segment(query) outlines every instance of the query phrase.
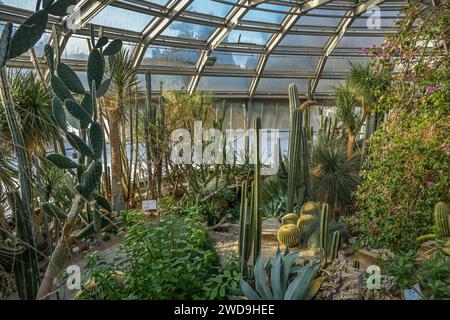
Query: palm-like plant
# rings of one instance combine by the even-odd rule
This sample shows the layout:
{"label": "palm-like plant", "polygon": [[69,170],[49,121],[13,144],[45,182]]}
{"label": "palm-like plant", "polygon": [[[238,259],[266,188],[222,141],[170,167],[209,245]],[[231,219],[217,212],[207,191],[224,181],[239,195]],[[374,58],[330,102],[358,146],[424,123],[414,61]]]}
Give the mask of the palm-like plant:
{"label": "palm-like plant", "polygon": [[16,180],[18,175],[17,169],[16,171],[14,164],[14,159],[8,151],[1,147],[0,150],[0,178],[1,188],[7,190],[12,190],[18,185]]}
{"label": "palm-like plant", "polygon": [[345,213],[352,203],[352,194],[356,188],[359,182],[359,176],[360,158],[358,154],[348,154],[345,149],[345,145],[341,139],[331,140],[324,135],[319,135],[317,144],[313,150],[313,165],[310,171],[313,195],[317,201],[329,204],[333,213],[336,209]]}
{"label": "palm-like plant", "polygon": [[342,122],[343,127],[347,135],[348,140],[347,147],[347,153],[349,156],[352,155],[357,135],[359,131],[365,120],[365,115],[358,110],[359,106],[356,95],[352,91],[347,85],[340,85],[334,88],[334,92],[336,96],[335,101],[335,105],[337,109],[337,115],[338,119]]}
{"label": "palm-like plant", "polygon": [[[61,131],[57,125],[53,116],[51,104],[52,96],[52,91],[43,85],[32,72],[24,73],[19,70],[8,72],[8,79],[11,88],[11,92],[22,127],[22,132],[26,149],[28,153],[33,152],[37,152],[41,154],[45,154],[45,147],[50,143],[61,139]],[[0,108],[0,121],[1,131],[6,139],[10,139],[11,135],[6,120],[6,116],[4,112],[4,108]]]}
{"label": "palm-like plant", "polygon": [[117,210],[122,210],[126,208],[125,201],[123,184],[122,180],[123,174],[122,151],[121,147],[122,143],[120,127],[127,121],[127,108],[130,108],[127,104],[127,94],[136,84],[137,80],[135,68],[127,50],[123,49],[116,56],[114,66],[114,70],[111,76],[111,88],[108,95],[105,100],[105,108],[108,116],[109,130],[109,136],[111,159],[112,205]]}

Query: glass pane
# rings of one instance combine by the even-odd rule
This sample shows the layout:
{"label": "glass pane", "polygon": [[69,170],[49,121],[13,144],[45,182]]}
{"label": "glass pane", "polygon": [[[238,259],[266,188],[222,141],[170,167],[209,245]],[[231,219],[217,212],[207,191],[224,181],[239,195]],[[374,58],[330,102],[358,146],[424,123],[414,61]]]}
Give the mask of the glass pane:
{"label": "glass pane", "polygon": [[[167,75],[160,75],[152,74],[151,80],[151,84],[152,90],[156,91],[160,91],[162,87],[163,91],[171,90],[186,90],[189,84],[191,77],[189,76]],[[142,73],[137,76],[141,90],[145,85],[145,77]]]}
{"label": "glass pane", "polygon": [[201,52],[185,49],[176,48],[170,47],[165,47],[153,46],[148,48],[146,52],[142,63],[147,65],[168,66],[194,66],[196,63]]}
{"label": "glass pane", "polygon": [[34,11],[36,7],[36,1],[26,0],[1,0],[0,3],[6,5],[18,8],[26,9],[29,10]]}
{"label": "glass pane", "polygon": [[366,63],[370,61],[370,59],[361,57],[354,57],[350,58],[346,57],[329,57],[326,63],[323,71],[326,72],[344,72],[349,70],[350,68],[350,63],[357,64],[361,64]]}
{"label": "glass pane", "polygon": [[87,38],[80,37],[76,36],[71,36],[68,41],[65,49],[62,54],[62,58],[65,59],[88,60],[89,51],[87,43]]}
{"label": "glass pane", "polygon": [[297,35],[289,34],[280,42],[280,46],[285,46],[308,47],[314,47],[323,48],[329,39],[329,37],[327,36],[323,36],[301,35]]}
{"label": "glass pane", "polygon": [[262,78],[259,83],[257,87],[256,92],[268,92],[283,93],[288,94],[288,88],[289,84],[293,83],[297,84],[300,93],[307,92],[308,88],[308,79],[280,79],[266,78]]}
{"label": "glass pane", "polygon": [[251,10],[244,16],[243,20],[247,20],[260,22],[262,21],[270,23],[274,23],[278,24],[285,18],[286,14],[275,12],[270,12],[269,10],[282,11],[289,12],[289,8],[285,6],[276,5],[272,4],[261,4],[256,8],[268,9],[268,11],[260,10]]}
{"label": "glass pane", "polygon": [[264,70],[273,71],[314,71],[319,57],[309,56],[304,56],[282,55],[270,55]]}
{"label": "glass pane", "polygon": [[210,0],[194,0],[191,5],[187,8],[187,11],[191,11],[197,13],[207,14],[212,16],[216,16],[224,18],[229,12],[232,8],[232,6],[230,5],[217,2]]}
{"label": "glass pane", "polygon": [[270,37],[272,37],[270,33],[255,32],[251,31],[239,30],[232,30],[225,39],[224,42],[229,43],[236,43],[241,44],[243,43],[248,44],[265,45]]}
{"label": "glass pane", "polygon": [[177,21],[173,21],[170,25],[162,34],[163,36],[167,36],[183,38],[199,40],[206,40],[210,35],[213,32],[214,28],[209,26],[188,23]]}
{"label": "glass pane", "polygon": [[333,26],[337,27],[340,22],[346,11],[334,10],[312,9],[314,10],[309,11],[306,15],[302,16],[296,24],[302,26]]}
{"label": "glass pane", "polygon": [[317,93],[329,93],[333,92],[333,87],[338,86],[338,85],[343,83],[344,81],[345,80],[329,79],[319,79],[316,90]]}
{"label": "glass pane", "polygon": [[385,38],[383,37],[371,37],[349,36],[344,36],[339,43],[336,48],[363,48],[373,46],[371,45],[379,46],[384,42]]}
{"label": "glass pane", "polygon": [[152,16],[116,7],[108,6],[100,12],[92,19],[92,23],[102,26],[105,26],[133,31],[140,32],[150,23],[153,18]]}
{"label": "glass pane", "polygon": [[256,65],[259,59],[260,55],[256,54],[251,54],[223,52],[213,52],[211,56],[217,58],[216,62],[211,68],[243,69],[256,69]]}
{"label": "glass pane", "polygon": [[229,91],[242,92],[248,91],[249,86],[250,82],[250,78],[240,77],[217,77],[205,76],[200,79],[198,86],[198,91],[212,91],[225,92]]}

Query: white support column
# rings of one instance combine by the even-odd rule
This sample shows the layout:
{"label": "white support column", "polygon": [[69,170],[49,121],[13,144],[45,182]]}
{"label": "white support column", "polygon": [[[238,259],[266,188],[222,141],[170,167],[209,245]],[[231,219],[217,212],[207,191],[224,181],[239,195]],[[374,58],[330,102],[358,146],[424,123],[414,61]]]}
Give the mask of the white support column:
{"label": "white support column", "polygon": [[355,18],[363,14],[368,10],[387,1],[385,0],[370,0],[358,5],[351,10],[347,12],[343,19],[340,22],[336,30],[335,35],[330,38],[324,48],[323,54],[319,60],[315,70],[315,74],[314,78],[312,82],[312,93],[315,93],[317,86],[326,63],[328,58],[339,43],[355,20]]}
{"label": "white support column", "polygon": [[249,6],[257,6],[250,0],[239,0],[237,4],[233,7],[225,18],[225,24],[215,30],[207,40],[207,48],[203,50],[196,64],[196,70],[194,75],[191,79],[188,89],[188,91],[192,94],[195,90],[199,82],[201,76],[206,65],[206,63],[210,55],[236,26],[249,10]]}
{"label": "white support column", "polygon": [[249,95],[251,98],[254,94],[259,83],[266,64],[272,51],[276,48],[286,35],[289,31],[297,22],[302,15],[308,11],[323,5],[332,1],[328,0],[314,0],[300,5],[292,8],[290,12],[286,16],[281,24],[281,28],[277,33],[273,34],[266,44],[264,52],[261,56],[257,64],[256,69],[256,75],[251,81],[249,88]]}
{"label": "white support column", "polygon": [[144,56],[146,50],[150,43],[156,39],[176,18],[179,14],[183,12],[194,0],[172,0],[167,6],[167,10],[164,17],[155,17],[147,26],[143,31],[141,39],[141,43],[137,46],[133,52],[132,58],[133,60],[133,65],[136,69],[140,64]]}

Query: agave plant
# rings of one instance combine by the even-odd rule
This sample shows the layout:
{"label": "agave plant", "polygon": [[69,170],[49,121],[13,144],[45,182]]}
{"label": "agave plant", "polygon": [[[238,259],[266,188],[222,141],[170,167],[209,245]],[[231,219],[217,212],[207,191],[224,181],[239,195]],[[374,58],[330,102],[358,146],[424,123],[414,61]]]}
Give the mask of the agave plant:
{"label": "agave plant", "polygon": [[313,196],[317,201],[329,204],[334,215],[338,211],[343,212],[347,212],[352,203],[352,194],[356,189],[359,182],[359,176],[360,158],[357,153],[349,155],[346,151],[345,145],[341,139],[332,140],[321,134],[318,138],[318,141],[313,150],[313,165],[310,170]]}
{"label": "agave plant", "polygon": [[280,248],[278,248],[277,255],[272,263],[268,262],[267,266],[265,267],[261,256],[259,256],[254,267],[255,289],[251,287],[247,281],[241,279],[241,290],[248,299],[253,300],[311,300],[315,295],[320,287],[322,281],[321,277],[316,278],[317,273],[321,263],[309,263],[302,267],[295,266],[295,261],[298,256],[298,252],[287,253],[283,257]]}

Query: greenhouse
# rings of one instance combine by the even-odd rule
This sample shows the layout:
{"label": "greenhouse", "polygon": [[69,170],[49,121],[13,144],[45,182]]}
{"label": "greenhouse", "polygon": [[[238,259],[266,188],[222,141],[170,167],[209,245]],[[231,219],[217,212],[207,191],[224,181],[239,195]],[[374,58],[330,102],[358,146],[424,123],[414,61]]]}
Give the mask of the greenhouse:
{"label": "greenhouse", "polygon": [[450,47],[449,1],[315,0],[0,0],[0,300],[186,300],[431,300],[450,300]]}

